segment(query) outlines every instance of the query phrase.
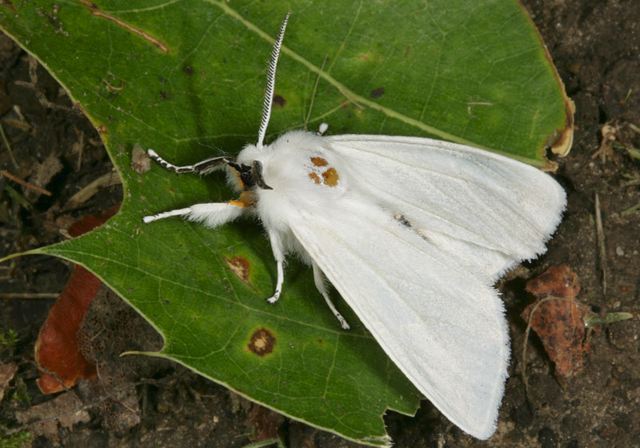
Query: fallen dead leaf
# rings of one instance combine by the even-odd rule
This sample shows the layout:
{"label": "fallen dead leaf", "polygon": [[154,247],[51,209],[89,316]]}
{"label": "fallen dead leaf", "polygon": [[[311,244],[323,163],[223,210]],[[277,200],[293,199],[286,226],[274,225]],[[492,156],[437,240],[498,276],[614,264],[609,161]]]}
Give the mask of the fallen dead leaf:
{"label": "fallen dead leaf", "polygon": [[[50,310],[46,320],[40,330],[35,346],[35,359],[41,372],[41,376],[36,382],[42,393],[47,394],[56,393],[74,386],[78,380],[93,378],[96,373],[95,366],[84,357],[80,349],[80,343],[78,339],[78,333],[89,306],[99,290],[102,284],[100,280],[84,268],[76,266],[66,286]],[[102,215],[96,216],[87,216],[81,219],[68,229],[70,235],[75,236],[81,235],[103,223],[116,212],[118,208],[112,208]]]}
{"label": "fallen dead leaf", "polygon": [[0,364],[0,401],[2,401],[5,392],[9,384],[13,378],[17,370],[17,365],[14,363],[8,363],[4,364]]}
{"label": "fallen dead leaf", "polygon": [[70,278],[55,304],[51,308],[48,316],[40,331],[35,347],[35,358],[39,368],[42,372],[37,384],[43,394],[55,393],[73,386],[80,378],[92,378],[96,375],[95,367],[86,360],[80,352],[76,335],[86,312],[101,284],[100,280],[84,268],[76,266]]}
{"label": "fallen dead leaf", "polygon": [[538,276],[528,281],[526,285],[526,290],[530,293],[539,298],[543,298],[548,296],[552,296],[562,298],[572,299],[576,298],[580,291],[580,284],[577,276],[568,265],[557,265],[549,268],[544,272]]}
{"label": "fallen dead leaf", "polygon": [[281,415],[253,402],[247,416],[247,422],[252,432],[250,439],[254,442],[258,442],[271,439],[276,439],[278,436],[278,429],[284,421],[284,417]]}
{"label": "fallen dead leaf", "polygon": [[567,264],[551,267],[541,275],[529,281],[526,286],[527,291],[536,296],[537,300],[525,308],[521,315],[528,323],[528,326],[534,330],[542,342],[546,353],[555,365],[555,373],[559,380],[563,381],[581,371],[584,365],[584,354],[589,351],[589,346],[586,340],[585,318],[591,314],[589,307],[575,300],[580,288],[578,277]]}
{"label": "fallen dead leaf", "polygon": [[90,421],[90,415],[84,408],[82,401],[72,392],[66,392],[51,400],[38,405],[33,406],[25,411],[20,411],[16,412],[16,417],[19,423],[28,425],[31,432],[38,436],[41,435],[59,443],[58,426],[63,428],[70,429],[76,424]]}
{"label": "fallen dead leaf", "polygon": [[[46,187],[56,174],[57,175],[63,168],[63,166],[56,154],[51,153],[46,159],[35,167],[34,174],[29,178],[29,182],[42,188]],[[32,201],[38,198],[42,193],[38,191],[29,189],[24,192],[25,196],[28,200]]]}

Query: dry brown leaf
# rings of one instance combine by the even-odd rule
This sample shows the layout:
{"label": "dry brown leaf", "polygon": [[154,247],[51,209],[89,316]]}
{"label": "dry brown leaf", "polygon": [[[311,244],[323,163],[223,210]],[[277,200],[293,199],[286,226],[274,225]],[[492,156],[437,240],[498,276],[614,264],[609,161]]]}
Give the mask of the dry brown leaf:
{"label": "dry brown leaf", "polygon": [[13,378],[17,370],[17,365],[14,363],[8,363],[4,364],[0,364],[0,402],[3,398],[6,390],[10,382]]}
{"label": "dry brown leaf", "polygon": [[[88,271],[80,266],[76,266],[64,289],[52,307],[39,333],[35,346],[35,359],[41,372],[41,377],[37,380],[37,384],[43,394],[55,393],[74,386],[81,379],[93,378],[96,373],[95,366],[84,357],[80,349],[78,338],[78,332],[87,311],[102,284],[100,280]],[[82,218],[68,229],[70,236],[78,236],[102,224],[116,212],[118,208],[112,208],[99,216],[90,215]]]}
{"label": "dry brown leaf", "polygon": [[30,431],[37,435],[42,435],[57,442],[58,439],[58,425],[64,428],[71,429],[76,423],[90,422],[90,416],[80,399],[72,392],[66,392],[49,401],[33,406],[25,411],[18,411],[16,415],[18,422],[29,426]]}
{"label": "dry brown leaf", "polygon": [[575,300],[580,288],[578,277],[567,265],[552,266],[541,275],[527,282],[526,290],[538,297],[536,301],[525,308],[521,315],[536,333],[542,342],[546,353],[555,365],[555,372],[559,380],[565,380],[579,372],[584,367],[584,354],[588,351],[589,347],[585,339],[586,334],[585,319],[591,312],[589,307]]}

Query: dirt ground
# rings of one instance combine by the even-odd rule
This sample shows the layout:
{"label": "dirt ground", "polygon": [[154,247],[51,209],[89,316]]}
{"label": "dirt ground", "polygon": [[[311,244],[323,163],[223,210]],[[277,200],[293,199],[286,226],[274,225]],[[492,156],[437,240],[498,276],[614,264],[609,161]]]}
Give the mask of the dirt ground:
{"label": "dirt ground", "polygon": [[[546,254],[502,283],[513,342],[512,362],[497,433],[487,444],[466,436],[425,401],[415,419],[390,413],[385,420],[396,447],[458,446],[533,447],[640,447],[640,318],[640,152],[632,153],[640,144],[640,3],[636,0],[526,0],[526,4],[545,41],[576,108],[576,131],[572,153],[561,161],[557,177],[568,193],[568,211]],[[18,440],[28,440],[25,446],[108,447],[241,447],[277,434],[291,447],[349,447],[357,445],[282,417],[248,402],[170,362],[136,357],[118,358],[121,350],[158,347],[159,339],[143,320],[108,291],[100,291],[82,328],[86,354],[98,367],[99,382],[86,382],[55,397],[41,395],[34,382],[38,375],[33,358],[34,341],[54,298],[62,289],[72,268],[67,263],[48,257],[23,257],[0,266],[0,365],[16,365],[17,371],[5,386],[0,372],[0,447],[20,445]],[[37,170],[50,195],[26,189],[0,178],[0,255],[49,244],[65,237],[59,230],[80,216],[99,213],[120,202],[121,189],[109,175],[113,169],[96,132],[42,68],[31,65],[28,56],[0,34],[0,123],[13,150],[11,155],[1,142],[0,167],[26,180]],[[578,275],[582,288],[578,299],[600,315],[620,311],[631,312],[635,317],[594,331],[584,371],[568,381],[559,381],[538,337],[531,336],[526,362],[529,387],[526,395],[522,379],[522,351],[526,324],[519,315],[532,298],[524,293],[524,278],[534,277],[549,266],[565,263]],[[69,208],[69,199],[101,176],[106,184],[93,196]],[[596,228],[596,193],[602,216],[603,238],[599,238]],[[74,415],[63,421],[54,418],[65,413]],[[601,131],[606,124],[609,132],[605,139]],[[33,434],[29,440],[23,434],[26,429]]]}

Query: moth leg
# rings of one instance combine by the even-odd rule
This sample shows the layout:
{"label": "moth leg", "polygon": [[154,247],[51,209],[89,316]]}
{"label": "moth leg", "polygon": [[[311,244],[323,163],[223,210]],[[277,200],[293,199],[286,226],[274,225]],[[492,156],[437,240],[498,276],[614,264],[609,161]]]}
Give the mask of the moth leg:
{"label": "moth leg", "polygon": [[147,151],[148,156],[164,168],[179,174],[187,173],[208,174],[214,171],[218,168],[233,161],[225,156],[214,157],[203,160],[192,165],[177,166],[160,157],[152,148]]}
{"label": "moth leg", "polygon": [[337,309],[331,300],[329,296],[328,292],[326,288],[326,283],[324,275],[320,269],[314,261],[312,264],[315,285],[318,290],[324,298],[327,304],[334,315],[338,320],[342,328],[346,330],[350,329],[349,325],[345,319]]}
{"label": "moth leg", "polygon": [[208,227],[213,228],[234,220],[243,214],[245,206],[240,200],[223,203],[209,203],[195,204],[187,208],[177,209],[143,217],[143,222],[148,223],[162,219],[176,216],[180,216],[191,221],[200,222]]}
{"label": "moth leg", "polygon": [[276,302],[279,298],[281,294],[284,280],[284,271],[283,267],[284,263],[284,248],[281,240],[277,232],[270,231],[269,234],[270,241],[274,257],[276,261],[277,267],[277,277],[276,288],[274,293],[272,297],[268,298],[267,301],[272,304]]}

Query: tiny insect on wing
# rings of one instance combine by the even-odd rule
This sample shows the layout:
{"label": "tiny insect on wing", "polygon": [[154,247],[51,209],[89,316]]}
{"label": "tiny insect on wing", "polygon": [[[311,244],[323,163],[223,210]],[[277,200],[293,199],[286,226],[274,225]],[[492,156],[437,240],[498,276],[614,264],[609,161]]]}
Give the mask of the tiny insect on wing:
{"label": "tiny insect on wing", "polygon": [[287,14],[276,39],[269,66],[266,92],[257,145],[247,145],[234,160],[224,157],[214,157],[192,165],[177,167],[150,150],[149,157],[173,172],[207,174],[224,166],[233,187],[241,194],[238,199],[223,203],[201,204],[144,217],[145,223],[178,215],[214,228],[251,212],[259,217],[268,235],[276,262],[277,278],[275,292],[267,301],[274,304],[280,297],[284,281],[284,261],[287,254],[296,254],[313,267],[315,285],[344,330],[350,327],[331,300],[325,284],[325,274],[395,364],[427,398],[455,424],[476,438],[487,439],[494,433],[509,362],[509,339],[503,305],[492,285],[501,274],[521,260],[532,258],[545,251],[545,243],[558,225],[566,202],[565,192],[552,177],[518,161],[467,146],[425,138],[365,135],[323,136],[328,127],[321,125],[318,134],[298,130],[286,133],[269,145],[264,144],[274,91],[276,67],[288,18]]}

